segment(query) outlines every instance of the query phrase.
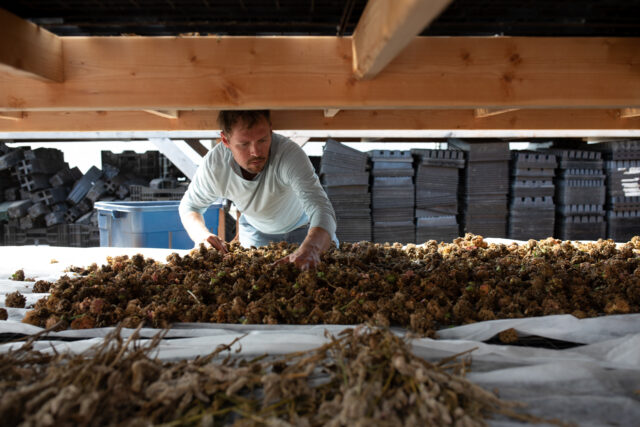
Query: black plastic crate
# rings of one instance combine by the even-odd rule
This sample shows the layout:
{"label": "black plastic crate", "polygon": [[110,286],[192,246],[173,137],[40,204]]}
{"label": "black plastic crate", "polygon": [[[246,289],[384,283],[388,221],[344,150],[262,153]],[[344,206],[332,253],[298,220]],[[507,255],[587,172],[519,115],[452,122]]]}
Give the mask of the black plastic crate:
{"label": "black plastic crate", "polygon": [[467,162],[486,161],[509,160],[511,156],[509,148],[509,143],[490,139],[481,139],[463,140],[452,138],[448,140],[449,146],[465,151]]}
{"label": "black plastic crate", "polygon": [[186,191],[186,187],[171,188],[163,189],[158,189],[137,185],[131,185],[129,188],[129,196],[132,201],[150,201],[173,200],[181,200]]}
{"label": "black plastic crate", "polygon": [[575,216],[556,218],[556,237],[565,240],[596,240],[600,238],[606,238],[607,230],[606,231],[607,225],[604,216],[596,216]]}
{"label": "black plastic crate", "polygon": [[74,185],[70,193],[68,194],[67,199],[71,204],[76,204],[80,202],[86,195],[97,180],[100,179],[102,175],[102,171],[94,166],[92,166],[83,177],[79,179]]}
{"label": "black plastic crate", "polygon": [[30,197],[31,201],[35,203],[42,202],[49,206],[56,205],[54,204],[64,203],[68,195],[68,191],[66,187],[52,187],[32,192]]}
{"label": "black plastic crate", "polygon": [[27,215],[29,207],[33,204],[30,200],[20,200],[12,203],[7,210],[8,217],[16,219]]}
{"label": "black plastic crate", "polygon": [[550,149],[545,152],[556,155],[558,162],[558,167],[561,169],[586,169],[590,168],[601,169],[603,168],[603,162],[601,153],[596,151],[581,150]]}
{"label": "black plastic crate", "polygon": [[100,238],[99,229],[97,226],[80,224],[70,224],[70,231],[69,246],[76,247],[100,247]]}
{"label": "black plastic crate", "polygon": [[421,165],[428,165],[436,167],[452,167],[460,169],[465,167],[464,151],[459,150],[431,149],[410,149],[411,152]]}
{"label": "black plastic crate", "polygon": [[24,159],[24,149],[17,148],[10,151],[0,156],[0,171],[8,169],[14,166]]}
{"label": "black plastic crate", "polygon": [[635,236],[640,236],[640,209],[635,211],[615,212],[607,212],[607,237],[617,242],[626,242],[631,240]]}
{"label": "black plastic crate", "polygon": [[60,187],[69,186],[78,180],[82,177],[82,172],[76,167],[70,169],[68,165],[60,170],[52,176],[50,177],[49,181],[52,187]]}

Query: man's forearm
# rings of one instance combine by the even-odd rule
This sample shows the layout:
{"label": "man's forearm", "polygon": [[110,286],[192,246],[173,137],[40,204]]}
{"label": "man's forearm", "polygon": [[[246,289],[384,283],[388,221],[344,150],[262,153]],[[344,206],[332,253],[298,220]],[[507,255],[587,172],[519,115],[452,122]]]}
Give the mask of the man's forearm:
{"label": "man's forearm", "polygon": [[323,228],[319,227],[311,227],[305,239],[302,243],[300,248],[301,250],[306,249],[313,250],[319,255],[323,253],[330,247],[331,241],[331,237],[329,233]]}
{"label": "man's forearm", "polygon": [[182,223],[191,239],[193,240],[195,244],[198,244],[206,239],[211,233],[207,228],[203,216],[198,212],[190,211],[184,213],[180,215]]}

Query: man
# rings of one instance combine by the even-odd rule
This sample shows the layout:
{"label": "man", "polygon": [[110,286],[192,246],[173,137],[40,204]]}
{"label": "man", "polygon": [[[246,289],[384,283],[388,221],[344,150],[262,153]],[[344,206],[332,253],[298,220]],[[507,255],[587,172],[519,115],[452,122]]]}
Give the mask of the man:
{"label": "man", "polygon": [[242,214],[238,222],[240,243],[245,247],[266,245],[271,241],[286,241],[300,244],[299,248],[277,262],[292,262],[302,269],[313,267],[320,262],[320,257],[329,247],[332,240],[337,241],[335,237],[336,221],[332,206],[320,184],[309,159],[296,143],[280,135],[273,133],[269,110],[256,111],[221,111],[218,118],[222,141],[206,155],[180,204],[179,212],[184,227],[196,244],[202,243],[223,252],[227,251],[225,242],[206,228],[202,214],[218,198],[231,199]]}

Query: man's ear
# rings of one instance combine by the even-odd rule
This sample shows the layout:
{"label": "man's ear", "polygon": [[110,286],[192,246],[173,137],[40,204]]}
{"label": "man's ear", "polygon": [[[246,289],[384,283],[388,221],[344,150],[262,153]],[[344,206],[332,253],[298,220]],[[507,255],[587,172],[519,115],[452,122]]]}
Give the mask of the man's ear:
{"label": "man's ear", "polygon": [[224,145],[228,148],[230,148],[230,144],[223,130],[220,134],[221,140]]}

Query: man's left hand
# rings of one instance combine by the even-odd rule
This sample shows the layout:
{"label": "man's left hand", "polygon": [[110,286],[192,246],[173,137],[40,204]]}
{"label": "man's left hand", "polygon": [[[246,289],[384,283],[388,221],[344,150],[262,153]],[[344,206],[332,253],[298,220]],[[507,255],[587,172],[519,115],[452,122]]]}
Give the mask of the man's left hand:
{"label": "man's left hand", "polygon": [[275,262],[274,264],[289,262],[293,263],[302,270],[307,270],[316,266],[321,262],[319,257],[330,247],[331,238],[328,232],[322,228],[318,227],[312,227],[307,236],[299,248],[291,254],[288,255]]}
{"label": "man's left hand", "polygon": [[301,247],[297,249],[297,250],[275,262],[275,264],[279,264],[287,262],[293,263],[302,270],[307,270],[314,267],[320,263],[320,257],[317,251],[303,249],[302,245]]}

